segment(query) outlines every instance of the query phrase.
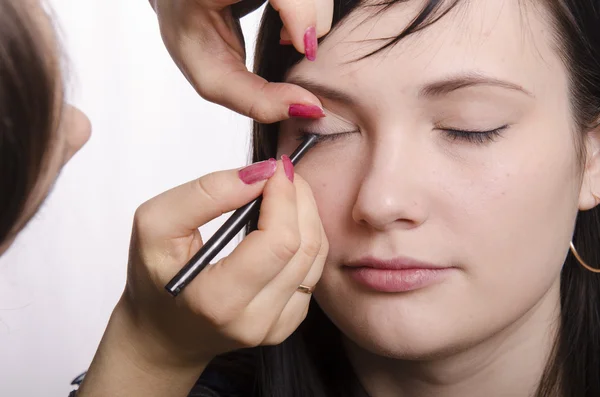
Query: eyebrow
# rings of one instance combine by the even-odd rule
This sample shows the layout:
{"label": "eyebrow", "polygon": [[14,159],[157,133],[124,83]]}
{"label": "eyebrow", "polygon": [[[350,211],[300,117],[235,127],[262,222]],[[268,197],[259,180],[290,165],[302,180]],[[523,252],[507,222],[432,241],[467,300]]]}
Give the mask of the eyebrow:
{"label": "eyebrow", "polygon": [[332,87],[318,83],[316,81],[300,77],[297,77],[286,80],[287,84],[288,83],[297,85],[320,97],[328,99],[348,106],[352,106],[356,105],[358,101],[354,97],[347,93]]}
{"label": "eyebrow", "polygon": [[[420,97],[438,97],[446,95],[458,90],[475,86],[487,85],[520,92],[530,97],[535,98],[534,94],[518,84],[503,80],[474,73],[468,73],[448,77],[441,80],[435,81],[427,84],[420,89],[418,95]],[[356,105],[358,101],[352,95],[337,89],[303,77],[293,77],[286,82],[302,87],[316,95],[324,98],[350,106]]]}
{"label": "eyebrow", "polygon": [[424,97],[433,97],[446,95],[457,90],[474,86],[484,85],[493,86],[520,92],[534,98],[535,96],[529,91],[520,85],[512,82],[474,73],[467,73],[453,76],[428,84],[419,90],[419,96]]}

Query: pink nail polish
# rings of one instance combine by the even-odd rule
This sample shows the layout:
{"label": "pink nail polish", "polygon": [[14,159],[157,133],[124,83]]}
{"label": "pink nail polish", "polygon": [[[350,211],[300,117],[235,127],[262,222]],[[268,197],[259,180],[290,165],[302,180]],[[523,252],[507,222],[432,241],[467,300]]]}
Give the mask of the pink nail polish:
{"label": "pink nail polish", "polygon": [[288,111],[290,117],[309,118],[314,119],[318,118],[325,117],[325,113],[324,113],[323,109],[318,106],[313,105],[291,104]]}
{"label": "pink nail polish", "polygon": [[310,61],[314,61],[316,59],[316,55],[318,44],[316,35],[316,31],[315,27],[309,27],[306,31],[304,35],[305,54],[306,58]]}
{"label": "pink nail polish", "polygon": [[292,182],[294,181],[294,166],[291,161],[289,157],[285,155],[281,157],[285,173],[289,180]]}
{"label": "pink nail polish", "polygon": [[277,167],[277,163],[275,159],[270,159],[262,162],[255,163],[238,171],[238,176],[244,183],[249,185],[261,181],[268,179],[273,176],[275,172]]}

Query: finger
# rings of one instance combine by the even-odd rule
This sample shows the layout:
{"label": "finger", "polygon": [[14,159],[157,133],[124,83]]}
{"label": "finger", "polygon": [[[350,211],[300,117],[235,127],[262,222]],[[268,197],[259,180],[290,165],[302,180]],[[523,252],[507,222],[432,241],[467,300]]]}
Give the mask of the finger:
{"label": "finger", "polygon": [[141,205],[136,212],[135,221],[138,232],[151,241],[156,240],[165,240],[188,236],[209,221],[225,213],[238,208],[252,201],[260,195],[265,185],[265,181],[276,172],[277,162],[272,159],[263,162],[257,163],[243,169],[214,172],[165,192]]}
{"label": "finger", "polygon": [[[304,109],[299,113],[311,118],[325,117],[319,100],[314,94],[296,85],[285,83],[269,83],[264,79],[246,70],[240,70],[230,73],[223,73],[202,85],[207,100],[218,103],[259,122],[268,124],[298,116],[297,109]],[[204,72],[203,77],[208,79],[209,73]]]}
{"label": "finger", "polygon": [[322,247],[321,222],[316,203],[309,186],[298,174],[295,179],[298,225],[300,236],[300,246],[297,252],[286,266],[257,296],[255,300],[258,306],[265,304],[272,305],[275,300],[282,310],[288,299],[293,295],[297,288],[305,279]]}
{"label": "finger", "polygon": [[[310,305],[311,295],[297,291],[295,292],[286,303],[280,314],[272,324],[267,337],[262,343],[269,345],[274,345],[282,342],[293,333],[306,317]],[[308,273],[301,284],[312,287],[316,286],[321,277],[327,258],[329,246],[324,229],[321,224],[321,248],[314,261]]]}
{"label": "finger", "polygon": [[329,243],[323,226],[321,222],[320,227],[321,243],[319,251],[308,273],[302,281],[301,284],[310,287],[316,287],[322,275],[323,270],[326,262],[329,251]]}
{"label": "finger", "polygon": [[314,0],[269,0],[274,9],[278,11],[284,26],[285,26],[291,36],[292,42],[297,51],[306,55],[307,60],[315,61],[318,46],[317,42],[316,27],[317,23],[316,6]]}
{"label": "finger", "polygon": [[316,5],[316,10],[317,22],[316,29],[318,38],[322,37],[327,34],[331,30],[333,15],[333,11],[334,7],[333,0],[314,0]]}
{"label": "finger", "polygon": [[[328,33],[331,29],[333,13],[333,4],[332,0],[315,0],[317,5],[317,22],[316,29],[318,38],[322,37]],[[289,45],[293,44],[292,39],[290,34],[285,26],[283,26],[280,32],[280,44],[285,45]]]}
{"label": "finger", "polygon": [[[323,117],[324,113],[318,98],[307,90],[296,85],[283,83],[269,83],[263,78],[247,70],[243,57],[243,48],[239,46],[237,36],[225,41],[215,35],[213,30],[199,34],[212,26],[210,20],[200,18],[186,32],[178,35],[164,35],[164,41],[182,73],[204,99],[219,104],[259,122],[269,124],[296,116],[299,112],[290,112],[299,106],[306,109],[301,114],[313,117]],[[204,43],[201,49],[197,46],[199,42]]]}
{"label": "finger", "polygon": [[[290,298],[278,318],[274,321],[266,339],[262,343],[269,345],[274,345],[282,342],[293,333],[306,317],[310,303],[311,295],[296,291]],[[328,243],[325,234],[324,229],[321,227],[323,237],[321,250],[315,259],[309,273],[301,284],[308,286],[316,286],[321,276],[326,262],[328,251]]]}
{"label": "finger", "polygon": [[322,231],[322,226],[317,207],[310,188],[306,182],[297,176],[296,187],[298,210],[299,229],[301,238],[300,247],[292,259],[285,267],[256,297],[248,306],[248,313],[252,316],[261,312],[264,318],[267,307],[272,316],[272,325],[274,326],[284,309],[290,305],[289,311],[296,313],[295,318],[300,319],[305,307],[310,302],[310,295],[296,292],[298,286],[302,283],[311,282],[307,285],[314,285],[320,277],[328,250],[327,240]]}
{"label": "finger", "polygon": [[298,224],[296,196],[294,184],[286,177],[282,166],[280,165],[274,176],[265,185],[258,224],[258,229],[247,235],[243,241],[225,258],[213,266],[207,267],[197,278],[197,283],[192,282],[187,288],[192,292],[197,289],[207,296],[217,305],[237,305],[241,302],[248,304],[286,265],[295,254],[300,244],[300,238]]}

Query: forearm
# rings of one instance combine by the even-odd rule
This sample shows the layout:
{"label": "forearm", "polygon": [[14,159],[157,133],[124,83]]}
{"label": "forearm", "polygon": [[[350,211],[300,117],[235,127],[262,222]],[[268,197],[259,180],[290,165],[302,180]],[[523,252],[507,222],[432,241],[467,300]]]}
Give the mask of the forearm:
{"label": "forearm", "polygon": [[178,365],[166,359],[162,363],[155,359],[149,359],[149,355],[145,348],[147,336],[136,330],[121,311],[115,309],[89,370],[78,392],[77,397],[154,397],[171,397],[188,396],[189,392],[204,369],[206,365]]}

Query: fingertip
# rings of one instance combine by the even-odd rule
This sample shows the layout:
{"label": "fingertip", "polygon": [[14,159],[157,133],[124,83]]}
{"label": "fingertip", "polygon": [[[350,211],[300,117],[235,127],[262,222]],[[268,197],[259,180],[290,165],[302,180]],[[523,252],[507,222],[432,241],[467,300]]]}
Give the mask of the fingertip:
{"label": "fingertip", "polygon": [[292,37],[289,41],[284,38],[280,39],[280,44],[283,40],[284,43],[288,42],[293,45],[298,52],[304,54],[307,60],[311,61],[311,62],[316,60],[318,45],[317,31],[315,26],[311,25],[303,31],[302,35],[301,40],[294,40]]}
{"label": "fingertip", "polygon": [[287,155],[283,155],[281,158],[283,163],[284,171],[289,180],[293,183],[294,181],[294,174],[295,174],[294,170],[294,166],[290,159]]}
{"label": "fingertip", "polygon": [[308,61],[315,61],[316,59],[318,44],[316,29],[314,26],[311,26],[305,31],[303,40],[304,48],[304,53]]}
{"label": "fingertip", "polygon": [[318,119],[326,116],[325,115],[323,108],[319,106],[312,105],[296,104],[291,104],[288,109],[288,114],[290,118],[295,118]]}
{"label": "fingertip", "polygon": [[264,181],[272,177],[276,171],[277,163],[275,159],[272,158],[267,160],[252,164],[239,170],[238,171],[238,177],[244,184],[248,185],[252,185],[258,182]]}
{"label": "fingertip", "polygon": [[286,168],[285,161],[282,159],[277,160],[277,166],[274,174],[267,182],[264,189],[264,193],[265,197],[270,195],[274,192],[279,194],[283,192],[287,192],[293,184],[291,184],[288,174],[289,172]]}

